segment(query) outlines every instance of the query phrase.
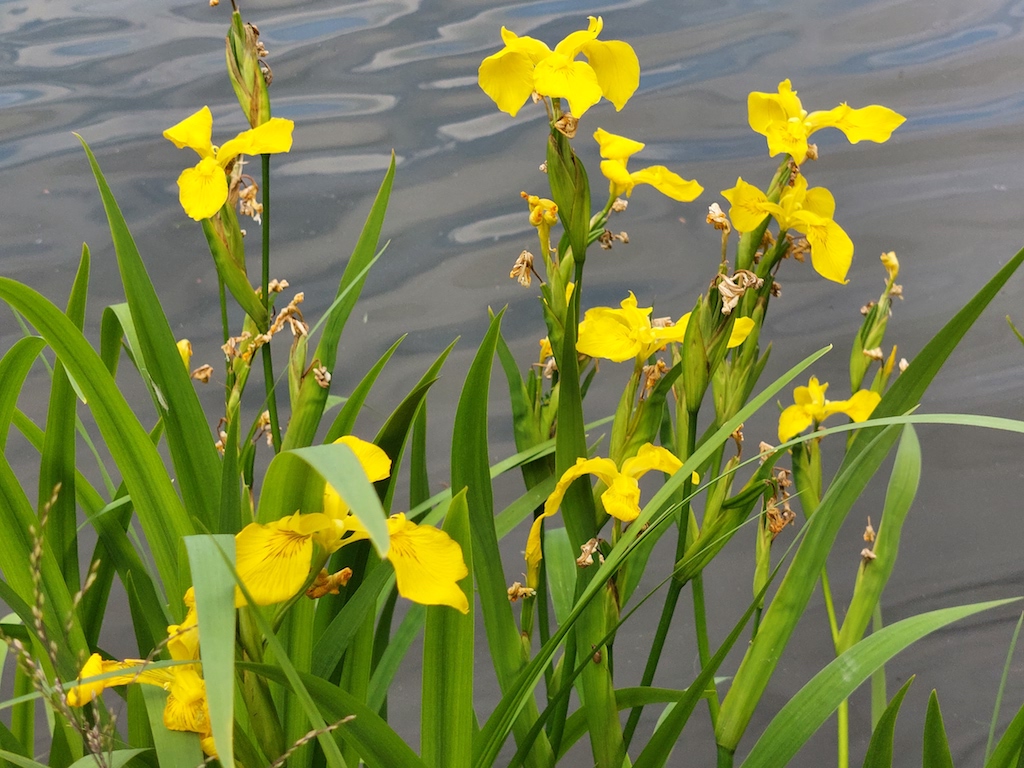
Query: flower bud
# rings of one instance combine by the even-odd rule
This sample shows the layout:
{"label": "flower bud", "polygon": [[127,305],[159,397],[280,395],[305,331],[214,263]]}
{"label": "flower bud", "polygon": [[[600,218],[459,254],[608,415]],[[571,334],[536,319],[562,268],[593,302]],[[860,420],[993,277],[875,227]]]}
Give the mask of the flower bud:
{"label": "flower bud", "polygon": [[267,87],[268,83],[260,57],[266,53],[259,41],[259,33],[255,26],[243,23],[239,11],[232,13],[232,24],[226,39],[226,55],[229,77],[241,107],[250,124],[254,128],[268,121],[271,116],[269,97]]}

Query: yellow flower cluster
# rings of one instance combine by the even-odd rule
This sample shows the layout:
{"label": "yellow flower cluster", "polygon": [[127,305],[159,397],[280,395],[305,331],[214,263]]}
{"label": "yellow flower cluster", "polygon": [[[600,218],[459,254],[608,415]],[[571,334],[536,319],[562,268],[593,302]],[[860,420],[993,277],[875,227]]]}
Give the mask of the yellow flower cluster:
{"label": "yellow flower cluster", "polygon": [[784,409],[780,416],[778,434],[780,442],[787,442],[811,425],[815,427],[830,416],[839,413],[847,414],[856,424],[866,421],[880,401],[881,397],[878,393],[868,390],[859,390],[849,400],[837,401],[829,401],[824,397],[829,383],[820,384],[816,377],[811,377],[807,387],[799,386],[794,389],[794,404]]}
{"label": "yellow flower cluster", "polygon": [[[639,62],[633,48],[623,41],[604,41],[596,39],[604,27],[601,17],[589,17],[588,29],[570,33],[552,50],[543,42],[527,36],[519,36],[503,26],[501,32],[504,47],[498,52],[484,59],[478,73],[480,86],[501,110],[514,117],[535,92],[542,97],[565,99],[569,104],[571,114],[578,118],[605,97],[620,111],[639,85]],[[576,60],[582,54],[588,61]]]}

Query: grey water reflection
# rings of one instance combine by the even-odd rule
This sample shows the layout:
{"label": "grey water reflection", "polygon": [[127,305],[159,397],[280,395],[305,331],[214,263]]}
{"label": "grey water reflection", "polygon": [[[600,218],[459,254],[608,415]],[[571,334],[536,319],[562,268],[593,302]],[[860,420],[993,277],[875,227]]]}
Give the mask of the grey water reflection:
{"label": "grey water reflection", "polygon": [[[810,109],[882,102],[909,117],[887,145],[849,145],[835,132],[821,132],[814,180],[835,192],[839,220],[858,246],[849,286],[828,285],[807,268],[788,264],[765,332],[775,345],[766,377],[777,375],[817,347],[836,345],[814,372],[841,392],[850,340],[860,322],[859,308],[882,289],[878,253],[898,252],[907,299],[896,307],[888,338],[909,358],[1023,243],[1024,99],[1021,95],[1023,3],[992,0],[858,0],[539,2],[312,2],[268,0],[246,7],[272,54],[275,114],[296,119],[295,150],[274,160],[275,274],[305,292],[308,317],[323,312],[393,148],[400,163],[385,235],[390,241],[344,338],[335,387],[345,393],[395,337],[409,331],[359,428],[370,434],[412,381],[457,334],[463,337],[431,399],[433,481],[447,478],[448,425],[466,365],[487,321],[487,308],[509,305],[505,333],[524,366],[533,359],[542,328],[534,293],[505,278],[516,253],[533,244],[518,192],[542,189],[543,118],[528,106],[514,120],[496,111],[474,82],[479,59],[499,46],[499,25],[553,42],[582,25],[588,12],[603,14],[608,36],[632,42],[644,69],[640,91],[620,115],[605,103],[589,112],[577,143],[594,168],[598,154],[585,137],[598,126],[646,141],[645,157],[700,179],[707,191],[698,203],[682,207],[641,188],[622,220],[632,244],[592,255],[586,305],[617,303],[629,289],[667,314],[685,313],[714,270],[717,237],[703,224],[704,208],[740,176],[764,182],[773,171],[761,138],[746,127],[746,94],[791,78]],[[73,130],[90,141],[123,208],[177,333],[191,337],[198,362],[217,360],[216,281],[200,230],[178,209],[174,179],[190,158],[159,137],[162,130],[207,103],[215,115],[215,141],[244,127],[222,68],[227,11],[196,0],[141,4],[120,0],[0,1],[0,270],[63,302],[84,239],[95,251],[89,330],[95,337],[102,307],[121,298],[101,206]],[[949,427],[921,428],[926,456],[922,489],[905,529],[901,557],[884,602],[888,622],[924,610],[1021,593],[1021,439],[1015,436]],[[937,686],[958,764],[978,764],[1014,617],[1011,610],[961,623],[922,642],[889,665],[893,689],[911,673],[919,676],[900,717],[897,765],[917,765],[926,693]],[[926,412],[965,411],[1012,417],[1021,415],[1024,351],[1008,333],[1003,315],[1024,319],[1019,276],[998,296],[926,395]],[[741,753],[786,699],[831,658],[824,612],[816,596],[760,708]],[[742,535],[706,575],[714,639],[722,639],[751,596],[751,538]],[[857,565],[865,516],[879,514],[882,488],[875,488],[854,511],[837,544],[830,572],[838,595],[848,594]],[[638,678],[655,608],[638,616],[618,637],[615,660],[626,686]],[[684,605],[658,682],[680,687],[692,678],[696,654]],[[710,727],[702,713],[677,748],[673,765],[712,764]],[[389,711],[404,733],[416,740],[415,669],[397,680]],[[491,419],[495,461],[513,450],[498,378]],[[809,767],[833,762],[832,729],[826,726],[795,762]],[[854,761],[866,745],[870,726],[863,692],[853,706]],[[613,385],[595,387],[587,408],[594,417],[612,408]],[[1003,724],[1024,695],[1019,663],[1010,678]],[[774,437],[768,416],[746,426],[748,446]],[[480,664],[482,716],[497,695]],[[20,333],[8,314],[0,322],[5,349]],[[518,542],[509,542],[508,580],[519,577]],[[45,401],[26,396],[20,405],[41,422]],[[202,392],[213,414],[219,397],[213,384]],[[124,375],[126,391],[144,402],[145,392]],[[32,461],[27,449],[18,470],[31,477]],[[40,371],[26,390],[47,391]],[[666,551],[655,564],[664,574],[672,557]]]}

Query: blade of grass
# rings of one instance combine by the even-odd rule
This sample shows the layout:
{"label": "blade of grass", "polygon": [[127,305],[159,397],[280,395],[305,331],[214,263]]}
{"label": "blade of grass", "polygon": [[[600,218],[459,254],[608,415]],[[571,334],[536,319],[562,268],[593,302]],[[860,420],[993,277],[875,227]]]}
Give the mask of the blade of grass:
{"label": "blade of grass", "polygon": [[992,754],[996,727],[1000,712],[1003,696],[1010,671],[1012,658],[1014,654],[1024,620],[1024,613],[1022,613],[1015,627],[1008,650],[997,694],[985,749],[985,757],[986,763]]}
{"label": "blade of grass", "polygon": [[937,696],[937,692],[933,689],[929,698],[925,721],[923,739],[923,755],[922,764],[930,768],[954,768],[953,762]]}
{"label": "blade of grass", "polygon": [[873,730],[863,764],[863,768],[891,768],[894,754],[894,744],[895,726],[899,711],[905,696],[915,678],[911,676],[896,694],[886,708]]}

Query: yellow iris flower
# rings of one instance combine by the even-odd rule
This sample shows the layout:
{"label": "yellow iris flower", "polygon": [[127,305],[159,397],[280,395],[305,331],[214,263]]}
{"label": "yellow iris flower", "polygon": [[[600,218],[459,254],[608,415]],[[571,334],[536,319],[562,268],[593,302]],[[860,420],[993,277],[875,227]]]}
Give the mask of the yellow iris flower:
{"label": "yellow iris flower", "polygon": [[854,246],[847,233],[833,220],[835,201],[831,193],[824,187],[808,188],[804,175],[797,175],[793,184],[783,190],[778,204],[770,202],[760,189],[738,178],[736,186],[721,193],[731,204],[729,215],[734,227],[741,232],[749,232],[757,228],[767,215],[771,215],[777,220],[781,231],[794,229],[804,234],[810,246],[812,266],[822,277],[844,284],[853,258]]}
{"label": "yellow iris flower", "polygon": [[205,107],[162,133],[179,149],[187,147],[193,149],[201,158],[197,165],[182,172],[178,179],[180,203],[187,214],[196,221],[214,216],[228,199],[228,170],[237,156],[288,152],[292,144],[293,121],[281,118],[273,118],[259,126],[242,132],[219,147],[212,145],[212,113]]}
{"label": "yellow iris flower", "polygon": [[[200,674],[198,664],[185,664],[152,670],[146,660],[128,659],[123,661],[103,660],[99,654],[92,654],[83,666],[78,677],[78,684],[67,691],[67,704],[72,707],[80,707],[92,701],[106,688],[135,683],[155,685],[168,692],[162,720],[169,730],[193,732],[200,736],[202,749],[208,756],[217,757],[210,726],[208,706],[204,681]],[[168,627],[167,649],[174,661],[195,661],[199,660],[198,643],[198,630],[193,591],[190,587],[184,599],[189,611],[182,624]],[[121,672],[101,680],[91,680],[99,675]]]}
{"label": "yellow iris flower", "polygon": [[[236,536],[236,566],[239,576],[257,604],[266,605],[282,602],[294,596],[307,581],[313,560],[315,544],[328,554],[346,545],[369,537],[365,528],[332,487],[326,486],[323,513],[297,513],[266,525],[251,523]],[[431,526],[420,526],[406,519],[405,514],[395,514],[387,520],[390,544],[387,557],[394,567],[399,595],[424,605],[448,605],[468,613],[468,600],[457,582],[468,575],[460,546],[444,532]],[[390,476],[390,460],[380,448],[350,435],[337,440],[353,449],[371,483]]]}
{"label": "yellow iris flower", "polygon": [[748,95],[748,118],[751,129],[767,137],[770,156],[789,153],[797,164],[804,163],[808,153],[808,137],[820,128],[833,127],[842,131],[852,144],[867,140],[879,143],[887,141],[893,131],[905,121],[905,117],[886,107],[875,104],[855,110],[844,103],[830,110],[807,113],[792,87],[790,80],[786,79],[779,84],[777,94],[753,92]]}
{"label": "yellow iris flower", "polygon": [[859,390],[849,400],[837,401],[829,401],[824,397],[829,383],[819,384],[817,377],[811,377],[807,387],[799,386],[794,389],[794,404],[784,409],[780,416],[778,434],[780,442],[786,442],[813,424],[815,427],[830,416],[839,413],[845,414],[858,423],[865,421],[871,414],[882,398],[878,393],[868,390]]}
{"label": "yellow iris flower", "polygon": [[[557,44],[553,51],[543,42],[527,36],[520,37],[503,26],[501,32],[504,48],[483,60],[478,71],[479,85],[501,110],[514,117],[533,93],[547,97],[567,99],[572,115],[579,118],[603,97],[612,102],[620,111],[639,85],[639,62],[633,48],[623,41],[602,41],[596,39],[603,27],[602,17],[589,17],[588,28],[570,34]],[[587,58],[586,62],[576,60],[580,53]]]}
{"label": "yellow iris flower", "polygon": [[599,143],[602,160],[600,167],[602,172],[610,183],[610,195],[615,196],[625,194],[628,198],[637,184],[649,184],[665,195],[680,202],[689,202],[695,199],[703,192],[703,188],[698,182],[684,179],[664,166],[652,166],[630,173],[627,169],[627,164],[630,157],[644,148],[645,144],[598,128],[593,137]]}
{"label": "yellow iris flower", "polygon": [[[632,292],[620,304],[620,308],[599,307],[587,310],[579,326],[577,346],[577,351],[588,356],[621,362],[632,359],[642,362],[671,342],[682,342],[690,316],[690,312],[679,318],[673,325],[665,327],[653,327],[651,321],[652,307],[638,308],[636,296]],[[751,318],[736,318],[728,344],[729,348],[736,347],[744,341],[755,325]]]}
{"label": "yellow iris flower", "polygon": [[574,466],[565,471],[558,481],[554,490],[545,503],[543,511],[534,521],[528,536],[525,553],[528,568],[533,572],[542,558],[540,532],[542,520],[557,513],[568,487],[577,479],[588,474],[594,475],[608,487],[600,496],[606,513],[623,522],[631,522],[640,515],[639,497],[640,493],[638,479],[650,471],[660,471],[672,475],[682,466],[682,462],[665,448],[646,443],[640,448],[636,456],[626,459],[620,469],[611,458],[578,458]]}

